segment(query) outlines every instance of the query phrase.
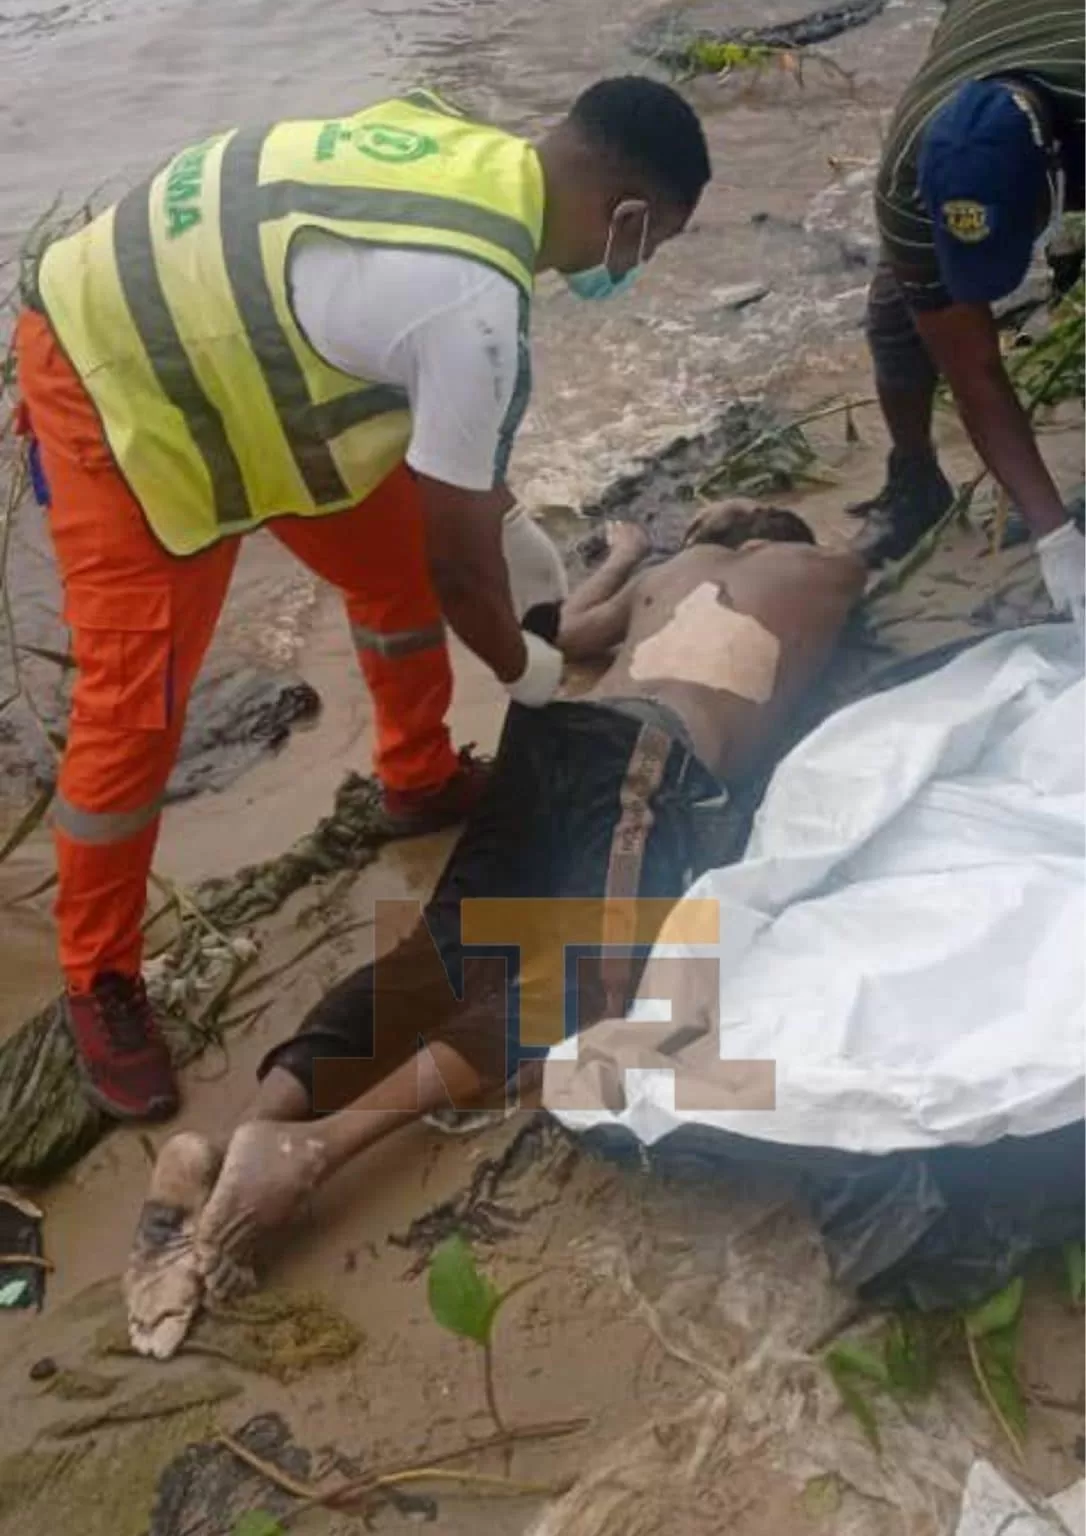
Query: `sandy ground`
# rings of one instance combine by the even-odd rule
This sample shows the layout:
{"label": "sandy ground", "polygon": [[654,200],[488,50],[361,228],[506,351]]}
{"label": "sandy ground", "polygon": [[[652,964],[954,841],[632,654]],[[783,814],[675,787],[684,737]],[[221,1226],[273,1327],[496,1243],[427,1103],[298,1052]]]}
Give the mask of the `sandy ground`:
{"label": "sandy ground", "polygon": [[[532,1130],[483,1210],[483,1262],[501,1284],[543,1269],[502,1318],[497,1356],[498,1399],[511,1425],[586,1416],[584,1430],[555,1444],[519,1444],[509,1466],[515,1478],[573,1493],[498,1501],[432,1484],[422,1503],[379,1512],[374,1529],[394,1530],[423,1519],[448,1536],[662,1536],[666,1532],[741,1535],[941,1536],[949,1530],[972,1455],[987,1454],[1030,1490],[1053,1493],[1082,1474],[1082,1325],[1050,1278],[1031,1285],[1021,1370],[1032,1404],[1026,1464],[1018,1467],[959,1364],[949,1367],[937,1396],[915,1409],[880,1408],[885,1454],[874,1457],[810,1351],[849,1307],[831,1283],[815,1232],[775,1190],[668,1182],[588,1157],[551,1128]],[[236,1510],[219,1507],[170,1524],[161,1506],[150,1524],[156,1481],[185,1445],[276,1411],[318,1471],[335,1451],[341,1466],[420,1461],[489,1430],[476,1351],[440,1331],[428,1315],[419,1251],[389,1241],[468,1187],[475,1173],[525,1131],[529,1110],[473,1139],[449,1141],[421,1126],[396,1136],[325,1189],[304,1222],[269,1257],[271,1283],[292,1294],[316,1292],[358,1328],[362,1342],[346,1362],[305,1372],[292,1384],[218,1362],[219,1377],[239,1394],[210,1406],[57,1439],[57,1426],[100,1402],[66,1402],[28,1373],[38,1358],[115,1377],[106,1406],[162,1381],[198,1392],[210,1362],[195,1354],[164,1366],[95,1356],[93,1338],[117,1308],[116,1284],[161,1131],[117,1130],[44,1196],[46,1249],[54,1266],[44,1313],[7,1316],[0,1330],[0,1384],[7,1412],[0,1475],[0,1536],[146,1536],[230,1536]],[[323,602],[302,665],[327,702],[319,723],[228,790],[167,812],[158,866],[185,881],[286,847],[324,812],[345,769],[367,765],[371,732],[364,691],[341,686],[353,662],[339,609]],[[327,945],[274,980],[258,1022],[187,1073],[179,1127],[221,1132],[250,1094],[256,1062],[337,976],[370,957],[366,931]],[[369,919],[376,898],[425,896],[452,840],[447,835],[396,846],[360,874],[303,891],[258,931],[267,970],[289,958],[314,922]],[[847,446],[839,420],[812,434],[839,483],[794,500],[831,540],[850,530],[839,506],[878,482],[883,445],[874,413],[861,414],[862,443]],[[10,1024],[50,990],[48,920],[32,907],[12,930],[5,915],[4,1015]],[[479,666],[457,652],[456,738],[492,747],[501,721],[501,695]],[[1060,481],[1070,487],[1081,475],[1081,436],[1073,421],[1044,439]],[[973,459],[950,418],[941,425],[947,469],[964,477]],[[328,1534],[363,1528],[345,1517],[312,1510],[291,1528]],[[983,539],[959,535],[959,570],[982,580]],[[856,353],[819,391],[864,385]],[[15,872],[24,884],[46,868],[46,850],[35,843]],[[258,1480],[237,1493],[241,1504],[267,1505],[270,1490]],[[494,1452],[470,1465],[494,1475],[507,1469]],[[35,979],[24,989],[12,949]]]}

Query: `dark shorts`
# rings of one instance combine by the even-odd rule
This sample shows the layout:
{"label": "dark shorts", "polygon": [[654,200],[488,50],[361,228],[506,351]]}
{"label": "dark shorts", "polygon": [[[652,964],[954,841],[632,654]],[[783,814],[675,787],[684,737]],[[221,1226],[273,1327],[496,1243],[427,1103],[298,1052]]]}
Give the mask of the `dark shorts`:
{"label": "dark shorts", "polygon": [[889,263],[884,260],[877,267],[869,289],[866,316],[866,332],[876,378],[881,387],[891,390],[934,389],[938,375],[929,353],[917,329],[910,309]]}
{"label": "dark shorts", "polygon": [[[695,804],[720,794],[718,784],[691,752],[677,717],[648,700],[618,700],[615,707],[564,701],[536,710],[510,705],[487,792],[462,832],[429,902],[407,938],[375,962],[344,978],[308,1015],[297,1034],[265,1057],[260,1076],[276,1065],[290,1071],[305,1087],[317,1113],[347,1104],[415,1054],[423,1042],[446,1041],[491,1085],[511,1079],[520,1061],[545,1054],[546,1044],[527,1039],[520,1020],[546,1016],[550,1043],[626,1005],[633,993],[654,934],[639,926],[634,945],[615,929],[615,913],[598,898],[660,898],[637,911],[652,924],[689,884]],[[486,941],[464,949],[461,932],[461,902],[488,897]],[[600,945],[619,945],[605,960]],[[570,898],[556,919],[557,898]]]}

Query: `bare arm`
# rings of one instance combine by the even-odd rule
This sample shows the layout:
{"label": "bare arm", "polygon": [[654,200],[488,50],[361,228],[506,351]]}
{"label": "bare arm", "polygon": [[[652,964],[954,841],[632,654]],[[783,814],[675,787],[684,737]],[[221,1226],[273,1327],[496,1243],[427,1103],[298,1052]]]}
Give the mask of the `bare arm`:
{"label": "bare arm", "polygon": [[630,524],[615,524],[609,529],[610,548],[604,561],[566,600],[562,606],[557,645],[569,661],[590,661],[604,655],[623,641],[628,630],[636,581],[633,573],[651,544],[640,529]]}
{"label": "bare arm", "polygon": [[459,638],[506,684],[522,676],[527,662],[527,648],[514,612],[502,544],[502,517],[512,500],[505,487],[489,492],[472,492],[419,475],[429,564],[434,586],[445,617]]}
{"label": "bare arm", "polygon": [[1037,446],[1031,424],[1017,398],[1002,361],[995,322],[987,305],[955,304],[940,310],[913,313],[918,330],[939,370],[947,378],[967,429],[980,456],[1012,499],[1038,538],[1052,532],[1066,521],[1066,512]]}

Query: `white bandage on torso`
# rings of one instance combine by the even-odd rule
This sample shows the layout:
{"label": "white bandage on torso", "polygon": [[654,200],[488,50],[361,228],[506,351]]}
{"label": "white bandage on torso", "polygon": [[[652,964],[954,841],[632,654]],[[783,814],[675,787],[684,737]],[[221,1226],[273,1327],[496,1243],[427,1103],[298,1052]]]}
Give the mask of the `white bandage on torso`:
{"label": "white bandage on torso", "polygon": [[780,641],[752,616],[736,612],[719,601],[720,588],[713,582],[703,582],[679,602],[671,619],[660,629],[637,644],[628,670],[635,681],[672,681],[728,691],[754,703],[763,704],[772,698],[780,653]]}
{"label": "white bandage on torso", "polygon": [[516,680],[505,685],[507,693],[513,701],[528,707],[540,707],[546,704],[554,697],[561,681],[563,665],[562,652],[535,635],[526,632],[524,636],[527,652],[527,660],[524,670]]}
{"label": "white bandage on torso", "polygon": [[519,505],[503,521],[502,540],[515,613],[519,621],[537,604],[563,602],[568,595],[568,578],[559,551],[546,533]]}

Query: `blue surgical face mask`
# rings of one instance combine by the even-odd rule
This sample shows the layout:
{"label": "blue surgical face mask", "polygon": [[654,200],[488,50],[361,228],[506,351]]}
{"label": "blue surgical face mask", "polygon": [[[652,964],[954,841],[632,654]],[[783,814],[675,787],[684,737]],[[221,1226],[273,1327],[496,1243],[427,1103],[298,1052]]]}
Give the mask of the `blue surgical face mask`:
{"label": "blue surgical face mask", "polygon": [[606,300],[623,294],[631,288],[642,270],[647,242],[649,219],[648,209],[644,210],[638,260],[621,278],[615,278],[609,267],[614,235],[615,221],[621,211],[621,206],[612,218],[603,259],[598,265],[573,273],[565,274],[565,281],[569,289],[577,298],[590,301]]}

